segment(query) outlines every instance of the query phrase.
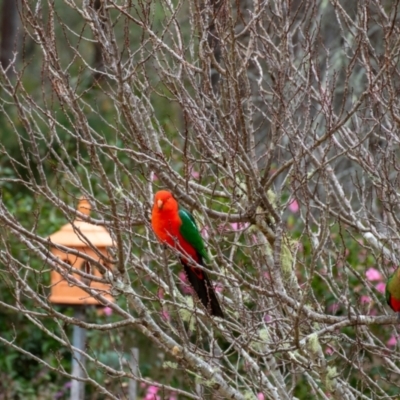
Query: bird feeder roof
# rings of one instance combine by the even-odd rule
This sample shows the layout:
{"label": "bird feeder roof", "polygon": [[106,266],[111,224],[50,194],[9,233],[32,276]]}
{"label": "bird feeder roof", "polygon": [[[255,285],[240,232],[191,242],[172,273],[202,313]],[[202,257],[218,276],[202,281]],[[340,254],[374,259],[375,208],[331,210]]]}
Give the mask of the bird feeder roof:
{"label": "bird feeder roof", "polygon": [[[71,247],[89,247],[89,241],[93,246],[100,247],[108,247],[113,246],[113,241],[107,230],[102,226],[93,225],[78,218],[76,218],[73,224],[69,223],[64,225],[60,230],[49,236],[49,240],[55,244],[59,244]],[[89,201],[84,198],[80,198],[77,210],[84,214],[90,215],[91,207]]]}

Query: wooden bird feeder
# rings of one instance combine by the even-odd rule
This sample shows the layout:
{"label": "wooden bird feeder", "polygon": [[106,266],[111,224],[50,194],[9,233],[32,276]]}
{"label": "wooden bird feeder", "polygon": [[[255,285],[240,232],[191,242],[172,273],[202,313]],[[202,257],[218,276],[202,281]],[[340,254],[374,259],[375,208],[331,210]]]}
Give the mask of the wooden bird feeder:
{"label": "wooden bird feeder", "polygon": [[[97,249],[98,252],[108,257],[107,248],[113,246],[113,241],[107,230],[103,227],[94,225],[77,218],[73,224],[66,224],[60,230],[49,236],[50,242],[71,248],[85,254],[101,263],[107,268],[110,268],[99,255],[89,246],[88,242]],[[53,303],[60,304],[83,305],[101,305],[101,303],[82,289],[65,280],[59,273],[53,270],[51,273],[51,293],[49,300]],[[92,265],[86,260],[75,255],[65,252],[53,247],[51,251],[56,256],[76,269],[80,269],[84,272],[101,278],[103,276],[94,265]],[[110,285],[98,282],[92,281],[77,274],[71,273],[77,280],[83,280],[92,288],[98,291],[109,300],[113,301],[112,297],[109,293]],[[90,202],[86,199],[82,198],[79,202],[77,210],[84,214],[89,215],[91,210]]]}

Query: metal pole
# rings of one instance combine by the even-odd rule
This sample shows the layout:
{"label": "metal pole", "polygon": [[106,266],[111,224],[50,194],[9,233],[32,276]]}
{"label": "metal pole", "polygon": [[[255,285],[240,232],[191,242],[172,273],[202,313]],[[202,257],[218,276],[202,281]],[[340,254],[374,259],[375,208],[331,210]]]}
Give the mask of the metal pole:
{"label": "metal pole", "polygon": [[[84,378],[84,371],[81,367],[81,364],[84,368],[86,359],[82,354],[76,351],[73,351],[72,368],[72,376],[79,378]],[[86,337],[86,330],[74,324],[73,331],[73,339],[72,343],[74,347],[83,351],[84,351],[85,347]],[[70,400],[84,400],[84,382],[77,380],[72,380],[70,396]],[[74,317],[83,321],[84,317],[84,309],[80,306],[76,306],[74,313]]]}
{"label": "metal pole", "polygon": [[[139,356],[139,352],[138,348],[131,348],[131,356],[129,360],[129,364],[131,371],[131,372],[134,376],[138,376]],[[129,400],[136,400],[137,398],[137,381],[133,379],[132,378],[129,382]]]}

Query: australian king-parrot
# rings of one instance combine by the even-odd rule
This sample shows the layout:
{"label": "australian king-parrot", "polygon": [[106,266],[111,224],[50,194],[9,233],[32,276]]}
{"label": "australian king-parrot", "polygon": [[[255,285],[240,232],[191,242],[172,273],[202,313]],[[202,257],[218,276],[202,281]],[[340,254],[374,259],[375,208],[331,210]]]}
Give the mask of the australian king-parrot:
{"label": "australian king-parrot", "polygon": [[190,212],[179,206],[177,201],[169,191],[162,190],[155,193],[154,203],[152,211],[152,227],[160,242],[165,243],[179,251],[180,255],[180,260],[183,266],[189,282],[202,303],[211,315],[222,317],[224,316],[212,285],[205,270],[196,267],[196,263],[203,267],[208,258],[202,237],[199,231],[194,218]]}
{"label": "australian king-parrot", "polygon": [[[385,291],[386,293],[386,299],[388,304],[395,312],[399,312],[400,313],[400,268],[396,268],[398,269],[388,278]],[[400,318],[400,314],[399,315],[399,320]]]}

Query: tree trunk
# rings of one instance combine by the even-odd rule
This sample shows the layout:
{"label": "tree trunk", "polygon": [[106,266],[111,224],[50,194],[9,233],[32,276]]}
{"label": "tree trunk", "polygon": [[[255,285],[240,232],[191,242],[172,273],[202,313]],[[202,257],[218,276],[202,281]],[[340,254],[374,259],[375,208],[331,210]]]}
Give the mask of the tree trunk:
{"label": "tree trunk", "polygon": [[17,51],[18,43],[18,29],[20,21],[18,10],[18,1],[14,0],[3,0],[2,12],[1,29],[1,47],[0,51],[1,57],[1,66],[5,69],[9,68],[6,74],[9,76],[13,74],[13,69],[10,65],[14,59],[13,52]]}

